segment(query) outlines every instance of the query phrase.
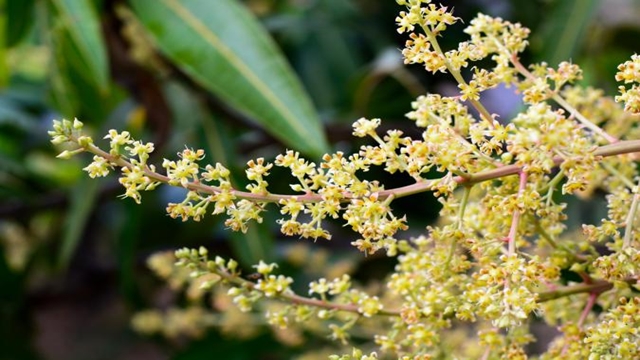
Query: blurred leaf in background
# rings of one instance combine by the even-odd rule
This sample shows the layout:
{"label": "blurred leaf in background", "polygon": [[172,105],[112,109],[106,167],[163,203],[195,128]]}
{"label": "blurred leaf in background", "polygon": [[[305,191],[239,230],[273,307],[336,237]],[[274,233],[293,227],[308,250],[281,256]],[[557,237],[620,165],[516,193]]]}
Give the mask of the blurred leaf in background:
{"label": "blurred leaf in background", "polygon": [[[114,178],[87,182],[82,172],[83,160],[59,161],[53,157],[60,151],[49,143],[46,133],[53,119],[79,117],[97,139],[114,127],[156,144],[154,164],[173,156],[185,146],[207,149],[209,162],[219,161],[232,170],[236,187],[242,187],[245,161],[260,156],[268,159],[287,149],[295,149],[317,162],[322,153],[336,149],[351,153],[361,144],[352,140],[350,124],[360,116],[384,117],[387,127],[401,129],[410,136],[419,133],[404,117],[413,98],[426,91],[439,92],[452,84],[445,76],[428,77],[420,67],[403,67],[398,53],[404,41],[395,31],[394,19],[398,10],[395,1],[337,0],[2,0],[0,18],[0,285],[0,346],[2,359],[208,359],[214,355],[227,359],[289,358],[329,346],[328,339],[303,335],[306,343],[288,342],[262,324],[256,333],[231,341],[222,328],[211,326],[195,340],[180,333],[173,337],[135,334],[130,325],[133,315],[149,308],[168,319],[172,309],[194,305],[218,317],[210,305],[215,299],[205,298],[194,304],[182,293],[161,282],[145,266],[150,254],[186,246],[206,246],[212,253],[238,258],[246,270],[261,258],[284,263],[282,271],[304,282],[330,271],[348,273],[363,283],[381,279],[394,266],[386,258],[363,258],[349,247],[353,235],[336,226],[332,242],[315,244],[310,250],[296,239],[282,239],[274,222],[278,214],[271,211],[261,226],[252,226],[246,235],[228,233],[220,218],[208,217],[199,223],[182,223],[164,215],[166,203],[181,197],[180,189],[167,189],[146,195],[141,207],[115,197],[122,191]],[[570,60],[585,65],[586,76],[601,87],[611,86],[616,63],[637,51],[638,22],[638,7],[634,2],[598,1],[509,1],[461,0],[448,3],[466,23],[479,11],[520,22],[534,30],[530,59]],[[437,216],[438,205],[427,195],[398,203],[393,210],[407,214],[415,230],[425,226]],[[287,192],[288,175],[274,168],[272,192]],[[378,179],[388,187],[405,184],[409,179],[392,179],[374,171],[366,175]],[[446,48],[465,36],[456,27],[442,42]]]}

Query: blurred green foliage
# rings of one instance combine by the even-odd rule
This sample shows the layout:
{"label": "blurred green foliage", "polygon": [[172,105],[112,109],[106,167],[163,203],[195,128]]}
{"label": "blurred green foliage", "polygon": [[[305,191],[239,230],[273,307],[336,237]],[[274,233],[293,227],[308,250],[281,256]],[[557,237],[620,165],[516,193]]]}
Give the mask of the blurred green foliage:
{"label": "blurred green foliage", "polygon": [[[144,308],[180,305],[184,300],[152,276],[145,266],[145,258],[154,251],[204,245],[214,252],[238,258],[245,267],[261,259],[281,261],[298,239],[282,239],[271,221],[251,227],[247,234],[229,234],[219,218],[209,217],[200,223],[181,223],[164,215],[164,203],[180,197],[179,190],[167,189],[147,195],[142,207],[116,198],[120,190],[115,179],[88,182],[81,170],[81,161],[58,161],[45,133],[54,118],[80,118],[97,136],[114,127],[156,144],[156,163],[187,146],[207,149],[209,161],[222,163],[235,172],[237,186],[243,186],[243,165],[250,157],[270,158],[290,147],[316,160],[328,150],[354,151],[360,144],[350,138],[350,124],[360,116],[383,117],[386,125],[415,135],[413,125],[402,118],[413,98],[426,91],[440,92],[452,83],[445,77],[429,77],[418,68],[404,68],[399,51],[403,40],[395,31],[394,19],[398,10],[394,1],[336,0],[2,0],[0,6],[0,229],[0,359],[172,358],[287,359],[325,345],[322,339],[291,349],[279,344],[267,331],[249,341],[230,340],[213,330],[197,341],[143,337],[130,331],[130,315]],[[556,62],[567,59],[584,66],[587,81],[610,90],[616,65],[638,50],[638,7],[634,2],[592,1],[457,1],[447,2],[461,19],[471,19],[478,11],[520,22],[532,29],[530,60]],[[380,278],[394,265],[382,258],[363,258],[349,247],[352,235],[337,228],[332,243],[312,245],[324,258],[319,267],[347,261],[358,279]],[[426,195],[397,202],[397,213],[406,212],[415,230],[435,219],[438,208],[432,198]],[[323,271],[292,264],[289,273],[303,278]],[[274,171],[284,181],[272,184],[273,191],[287,192],[288,178]],[[464,35],[455,27],[444,40],[445,47]],[[388,188],[410,179],[381,179]]]}

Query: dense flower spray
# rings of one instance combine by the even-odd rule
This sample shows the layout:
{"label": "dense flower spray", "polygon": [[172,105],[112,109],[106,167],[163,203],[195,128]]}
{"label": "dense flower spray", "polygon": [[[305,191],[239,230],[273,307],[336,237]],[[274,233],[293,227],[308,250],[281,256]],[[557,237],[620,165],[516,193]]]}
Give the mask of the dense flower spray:
{"label": "dense flower spray", "polygon": [[[640,151],[636,113],[640,112],[640,58],[636,55],[619,67],[616,80],[624,82],[615,101],[596,89],[575,84],[582,76],[579,66],[565,61],[554,68],[544,63],[522,65],[518,55],[526,48],[529,30],[518,24],[480,14],[465,28],[470,40],[460,43],[457,49],[442,50],[437,38],[458,20],[448,8],[423,0],[396,0],[403,8],[396,19],[398,32],[408,36],[402,53],[407,64],[421,64],[429,72],[448,72],[458,84],[459,96],[425,95],[414,100],[407,117],[423,130],[421,139],[413,139],[396,130],[379,133],[380,119],[358,119],[353,126],[353,136],[372,139],[355,154],[332,153],[315,163],[290,150],[271,161],[261,158],[247,162],[246,176],[250,183],[244,190],[232,187],[229,170],[220,164],[204,164],[204,151],[185,147],[176,160],[164,159],[161,172],[147,161],[154,145],[135,140],[125,131],[110,130],[108,151],[96,146],[79,121],[56,121],[50,134],[55,144],[70,142],[76,146],[58,155],[64,159],[82,152],[93,153],[93,161],[84,169],[93,179],[118,171],[125,197],[141,203],[143,193],[163,183],[188,189],[185,200],[166,206],[170,217],[197,221],[207,214],[225,214],[227,228],[245,232],[250,221],[261,221],[269,204],[277,205],[282,216],[278,221],[283,234],[316,240],[332,238],[325,225],[327,219],[340,219],[360,236],[352,244],[366,254],[382,251],[398,260],[394,271],[374,293],[361,289],[347,274],[311,281],[307,295],[292,291],[292,278],[276,273],[276,264],[258,263],[256,280],[243,277],[236,261],[209,256],[207,249],[182,249],[173,254],[160,254],[150,258],[150,267],[177,287],[188,285],[190,296],[199,297],[210,290],[216,298],[228,296],[237,308],[219,305],[237,318],[250,311],[262,311],[284,342],[295,342],[295,337],[283,335],[285,329],[324,329],[339,345],[349,349],[351,332],[371,341],[332,359],[369,359],[386,356],[408,359],[448,358],[527,359],[524,347],[534,340],[528,325],[536,317],[561,331],[541,359],[640,358],[638,278],[640,274],[640,247],[637,210],[640,199],[635,154]],[[393,213],[393,200],[425,191],[432,191],[442,204],[441,222],[410,241],[397,238],[396,233],[409,227],[405,215]],[[597,189],[607,192],[608,216],[598,224],[584,224],[582,234],[566,231],[565,203],[557,202],[556,192],[587,197]],[[167,319],[146,312],[134,320],[140,330],[151,332],[166,328],[194,334],[211,323],[200,312],[174,310]],[[523,110],[512,118],[499,120],[482,105],[481,94],[501,83],[522,94]],[[358,174],[378,166],[391,173],[408,173],[414,184],[387,190],[382,183],[362,179]],[[274,166],[288,169],[295,180],[288,195],[269,192],[269,173]],[[560,276],[562,270],[575,272],[582,281],[566,283]],[[492,60],[487,68],[472,65],[482,59]],[[605,255],[596,250],[596,243],[609,248]],[[440,176],[428,179],[435,169]],[[171,321],[181,317],[188,322]],[[591,311],[597,305],[602,312]]]}

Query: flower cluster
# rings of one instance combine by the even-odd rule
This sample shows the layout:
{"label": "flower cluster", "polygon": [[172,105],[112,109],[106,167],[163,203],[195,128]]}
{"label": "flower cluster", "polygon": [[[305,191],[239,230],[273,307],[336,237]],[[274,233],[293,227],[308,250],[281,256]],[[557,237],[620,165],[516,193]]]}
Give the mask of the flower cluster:
{"label": "flower cluster", "polygon": [[[553,68],[544,63],[523,66],[518,55],[526,48],[529,30],[518,24],[480,14],[464,30],[471,37],[454,49],[442,49],[437,38],[458,19],[448,9],[425,0],[396,0],[404,9],[396,19],[399,33],[409,33],[403,53],[406,64],[419,64],[430,72],[449,72],[460,88],[457,96],[426,94],[415,99],[407,116],[423,131],[420,138],[407,137],[400,130],[378,131],[382,120],[361,118],[353,124],[353,135],[369,140],[353,154],[331,153],[315,163],[290,150],[271,161],[261,158],[248,161],[245,173],[249,183],[244,190],[233,187],[230,171],[221,164],[204,164],[203,150],[184,148],[177,160],[163,159],[161,174],[149,160],[154,144],[139,142],[127,132],[108,131],[109,150],[101,150],[83,131],[80,121],[55,121],[51,134],[53,144],[72,143],[76,148],[61,151],[60,159],[89,151],[94,161],[84,169],[92,177],[102,177],[119,168],[125,195],[140,203],[141,193],[164,183],[186,189],[184,201],[166,206],[170,217],[197,221],[209,213],[227,215],[225,225],[234,231],[246,231],[249,221],[261,222],[268,203],[277,205],[282,216],[278,221],[282,234],[313,239],[332,239],[325,223],[340,220],[359,235],[352,244],[367,255],[382,250],[398,261],[394,270],[375,291],[362,291],[348,274],[327,275],[309,283],[307,298],[294,292],[294,278],[275,273],[277,264],[261,262],[255,266],[259,278],[245,279],[237,262],[217,257],[210,261],[206,249],[176,251],[176,267],[168,255],[153,258],[149,265],[174,287],[186,286],[190,299],[199,299],[210,290],[221,304],[236,304],[236,319],[253,311],[266,313],[266,320],[285,343],[297,343],[305,327],[317,331],[321,324],[340,349],[333,359],[374,359],[378,353],[349,348],[351,331],[371,340],[363,346],[374,347],[382,354],[404,358],[526,358],[525,344],[535,341],[526,322],[539,315],[562,332],[542,358],[632,358],[640,356],[636,331],[639,299],[632,290],[640,275],[640,230],[636,228],[640,198],[635,155],[640,149],[638,118],[634,114],[640,112],[639,58],[636,54],[618,68],[617,80],[632,85],[614,99],[604,96],[602,91],[576,84],[582,78],[579,66],[565,61]],[[414,238],[405,241],[398,235],[409,228],[406,218],[391,211],[394,199],[431,190],[442,205],[440,222]],[[591,196],[599,191],[607,192],[608,214],[599,225],[584,224],[582,233],[567,231],[567,212],[561,195]],[[521,94],[523,111],[507,120],[488,112],[481,101],[481,94],[501,83]],[[197,327],[209,324],[208,320],[192,329],[179,321],[201,315],[201,309],[186,313],[142,314],[133,321],[142,332],[157,333],[165,322],[190,334],[198,334]],[[391,174],[403,173],[414,181],[411,185],[392,189],[361,176],[375,166]],[[269,175],[274,167],[286,169],[293,180],[288,194],[273,194],[269,188]],[[566,279],[560,274],[571,274],[580,281]],[[474,331],[459,330],[472,322]],[[596,317],[594,306],[604,310]],[[620,306],[610,300],[622,298]],[[472,342],[478,346],[458,346]]]}
{"label": "flower cluster", "polygon": [[527,262],[522,258],[514,255],[508,256],[503,255],[500,259],[502,264],[490,264],[473,275],[474,281],[469,284],[465,297],[474,306],[478,308],[477,313],[485,318],[492,319],[494,325],[501,328],[520,323],[528,318],[532,312],[539,310],[535,289],[539,284],[557,280],[560,270],[553,266],[544,266],[539,259],[532,259]]}
{"label": "flower cluster", "polygon": [[53,130],[49,132],[54,144],[69,142],[75,143],[80,147],[73,151],[64,150],[58,157],[67,158],[80,152],[85,151],[94,152],[93,162],[84,168],[91,178],[107,176],[113,167],[121,167],[122,175],[118,181],[126,188],[123,197],[128,197],[140,204],[141,200],[140,191],[148,191],[153,190],[161,183],[148,175],[155,173],[155,165],[146,165],[150,153],[154,151],[154,145],[150,143],[143,143],[132,139],[128,131],[118,132],[112,128],[104,138],[110,140],[110,149],[107,153],[96,147],[93,143],[93,139],[82,132],[83,123],[75,118],[73,122],[66,120],[54,121]]}
{"label": "flower cluster", "polygon": [[[633,54],[631,60],[619,65],[618,68],[618,72],[615,77],[617,81],[622,81],[626,84],[633,83],[640,83],[640,56]],[[619,88],[620,95],[616,97],[616,101],[625,103],[625,110],[635,114],[640,113],[640,88],[637,84],[633,84],[629,89],[622,85]]]}
{"label": "flower cluster", "polygon": [[593,326],[587,329],[587,334],[584,342],[590,347],[590,354],[589,359],[615,358],[622,359],[630,359],[640,357],[640,335],[638,331],[640,324],[640,298],[634,297],[630,299],[624,298],[620,298],[620,305],[612,309],[605,313],[602,320],[597,326]]}
{"label": "flower cluster", "polygon": [[[189,275],[189,289],[196,287],[201,291],[209,290],[214,284],[227,287],[226,294],[241,312],[247,313],[257,308],[264,309],[268,324],[279,330],[284,330],[301,326],[308,326],[314,318],[321,321],[330,321],[330,337],[346,344],[349,330],[353,328],[358,317],[370,318],[378,313],[385,313],[381,299],[352,288],[351,278],[345,274],[330,281],[323,278],[309,284],[309,295],[317,294],[321,298],[300,296],[291,289],[293,278],[271,273],[278,267],[273,263],[269,264],[262,262],[254,266],[260,276],[256,281],[244,279],[241,275],[237,262],[217,257],[210,261],[207,249],[201,248],[197,250],[182,249],[175,252],[176,269],[185,270]],[[158,265],[155,272],[166,275],[167,271],[158,271]]]}

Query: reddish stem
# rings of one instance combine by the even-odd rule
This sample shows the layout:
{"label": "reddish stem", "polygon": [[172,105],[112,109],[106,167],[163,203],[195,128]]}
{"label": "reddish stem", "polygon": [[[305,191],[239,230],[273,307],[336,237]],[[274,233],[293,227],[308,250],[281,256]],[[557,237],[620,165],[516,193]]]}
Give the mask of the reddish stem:
{"label": "reddish stem", "polygon": [[588,315],[592,309],[596,302],[597,298],[598,297],[600,293],[598,292],[591,292],[588,299],[587,303],[579,319],[577,326],[581,329]]}

